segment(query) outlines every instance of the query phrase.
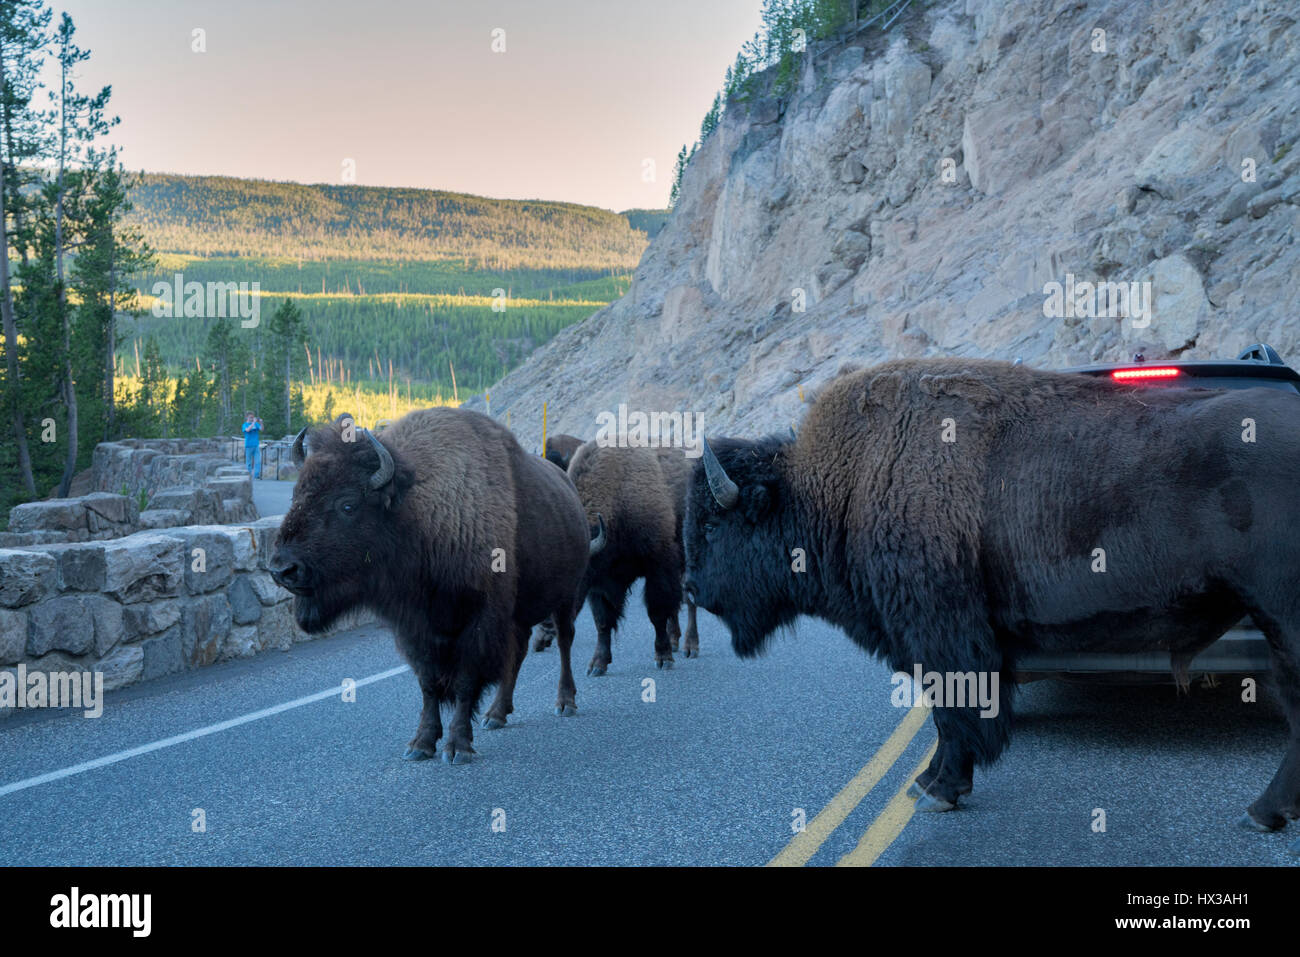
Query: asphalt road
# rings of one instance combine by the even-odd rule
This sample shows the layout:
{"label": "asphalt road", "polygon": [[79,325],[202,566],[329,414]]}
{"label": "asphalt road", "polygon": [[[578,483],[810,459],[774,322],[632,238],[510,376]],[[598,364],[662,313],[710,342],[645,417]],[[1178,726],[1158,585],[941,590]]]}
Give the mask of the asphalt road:
{"label": "asphalt road", "polygon": [[265,480],[253,479],[253,499],[261,517],[284,514],[288,511],[294,485],[292,481]]}
{"label": "asphalt road", "polygon": [[[829,627],[805,619],[758,661],[736,659],[719,621],[700,613],[702,656],[660,673],[652,665],[652,634],[637,604],[614,644],[615,661],[605,678],[582,675],[595,644],[590,615],[583,612],[576,644],[579,715],[565,719],[552,714],[559,657],[554,650],[528,656],[521,673],[509,728],[475,733],[476,760],[464,766],[400,760],[418,719],[420,697],[414,677],[405,669],[360,685],[351,704],[337,692],[345,678],[359,681],[402,667],[387,632],[371,627],[112,693],[99,720],[64,712],[22,712],[0,726],[0,860],[8,864],[765,864],[777,858],[789,863],[966,864],[1296,864],[1286,846],[1300,834],[1246,834],[1233,823],[1263,788],[1283,754],[1286,726],[1265,692],[1260,703],[1243,704],[1235,684],[1177,696],[1170,687],[1101,687],[1041,681],[1024,689],[1013,746],[995,768],[976,772],[974,792],[955,813],[914,815],[900,792],[934,741],[933,725],[891,705],[889,673]],[[810,821],[802,835],[791,832],[796,808]],[[1094,831],[1095,809],[1105,810],[1105,832]],[[195,809],[202,809],[207,830],[194,831]]]}

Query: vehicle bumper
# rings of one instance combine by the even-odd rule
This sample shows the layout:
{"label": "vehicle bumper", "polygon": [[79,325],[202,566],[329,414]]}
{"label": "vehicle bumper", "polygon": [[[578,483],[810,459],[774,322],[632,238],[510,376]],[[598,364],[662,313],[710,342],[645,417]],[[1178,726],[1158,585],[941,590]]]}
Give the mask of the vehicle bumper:
{"label": "vehicle bumper", "polygon": [[[1065,653],[1024,655],[1016,660],[1016,680],[1022,682],[1054,677],[1114,674],[1164,676],[1173,681],[1173,672],[1170,653],[1165,652],[1144,652],[1140,653]],[[1188,667],[1188,677],[1195,678],[1210,674],[1248,674],[1267,673],[1270,669],[1267,641],[1261,633],[1253,629],[1234,629],[1196,656]]]}

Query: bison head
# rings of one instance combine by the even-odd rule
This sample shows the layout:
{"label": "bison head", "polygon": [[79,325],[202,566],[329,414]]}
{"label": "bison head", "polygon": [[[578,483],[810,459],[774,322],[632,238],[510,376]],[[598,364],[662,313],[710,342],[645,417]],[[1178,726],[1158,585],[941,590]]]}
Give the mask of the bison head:
{"label": "bison head", "polygon": [[704,443],[702,459],[696,465],[688,498],[683,533],[686,562],[686,597],[721,618],[731,631],[734,651],[745,658],[760,653],[769,634],[798,616],[790,550],[799,543],[790,541],[788,526],[793,519],[782,506],[785,481],[777,465],[790,440],[768,439],[758,442],[723,439]]}
{"label": "bison head", "polygon": [[399,559],[397,543],[401,535],[392,513],[401,494],[414,479],[393,452],[369,431],[356,426],[346,414],[333,423],[310,433],[305,428],[295,440],[293,454],[301,467],[290,508],[281,525],[269,569],[275,581],[295,595],[294,612],[298,624],[305,632],[320,632],[345,612],[375,598],[379,579],[388,576]]}
{"label": "bison head", "polygon": [[573,436],[564,434],[557,434],[547,438],[545,445],[544,457],[566,471],[575,451],[583,444],[583,440]]}

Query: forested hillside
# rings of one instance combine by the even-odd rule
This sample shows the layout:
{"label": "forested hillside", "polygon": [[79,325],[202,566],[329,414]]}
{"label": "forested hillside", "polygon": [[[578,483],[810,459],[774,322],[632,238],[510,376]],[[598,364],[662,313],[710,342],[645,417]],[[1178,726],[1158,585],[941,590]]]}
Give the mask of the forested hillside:
{"label": "forested hillside", "polygon": [[[136,320],[125,320],[117,354],[121,373],[134,374],[151,340],[164,367],[175,372],[200,369],[213,358],[211,319],[155,317],[148,311],[156,283],[173,284],[178,274],[187,283],[256,283],[262,297],[261,313],[268,316],[288,297],[300,312],[304,344],[301,375],[308,384],[323,371],[327,380],[387,390],[391,379],[426,386],[436,395],[471,394],[503,375],[559,331],[623,295],[648,238],[661,228],[666,210],[632,210],[622,213],[558,202],[501,200],[428,190],[303,184],[229,178],[146,173],[137,177],[129,193],[133,208],[126,218],[156,252],[152,264],[131,279],[146,309]],[[237,329],[234,336],[250,340],[250,355],[256,355],[259,333]]]}
{"label": "forested hillside", "polygon": [[216,256],[405,261],[461,260],[472,270],[559,269],[630,271],[646,246],[646,235],[632,228],[626,216],[596,208],[556,202],[503,200],[429,190],[345,185],[303,184],[217,177],[149,173],[141,176],[130,194],[134,208],[127,221],[139,226],[155,247],[161,251]]}

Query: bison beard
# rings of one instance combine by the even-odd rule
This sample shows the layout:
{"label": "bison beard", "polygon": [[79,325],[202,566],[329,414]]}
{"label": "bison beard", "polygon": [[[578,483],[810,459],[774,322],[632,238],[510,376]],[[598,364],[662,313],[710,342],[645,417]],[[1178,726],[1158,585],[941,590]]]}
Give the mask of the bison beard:
{"label": "bison beard", "polygon": [[[1299,398],[1276,390],[1134,389],[1108,381],[977,360],[905,360],[841,374],[816,399],[797,438],[714,442],[694,472],[685,531],[688,594],[728,623],[737,654],[757,654],[773,630],[804,613],[826,619],[897,671],[1001,672],[997,716],[980,719],[977,707],[939,707],[933,712],[940,743],[932,764],[917,780],[918,807],[947,811],[970,789],[973,765],[993,763],[1009,741],[1015,655],[1032,651],[1169,651],[1176,671],[1247,613],[1264,633],[1292,736],[1282,766],[1242,823],[1274,830],[1300,815],[1300,526],[1294,479],[1300,468]],[[806,572],[792,571],[791,551],[799,547],[806,554]],[[1242,442],[1242,420],[1254,420],[1259,441]],[[1106,571],[1096,571],[1096,548],[1105,550]]]}
{"label": "bison beard", "polygon": [[352,608],[369,608],[393,627],[398,647],[418,679],[423,697],[422,718],[405,756],[411,760],[432,757],[443,734],[440,705],[454,702],[454,713],[442,753],[444,760],[459,763],[473,753],[470,722],[485,687],[499,682],[498,694],[487,714],[487,727],[502,727],[513,708],[513,689],[531,626],[550,615],[557,627],[562,663],[556,714],[576,714],[576,692],[570,662],[576,594],[587,561],[588,541],[582,506],[563,472],[545,460],[525,453],[507,430],[489,418],[472,412],[441,408],[412,412],[387,429],[381,440],[352,424],[348,415],[294,442],[303,467],[270,564],[274,579],[295,594],[295,617],[304,631],[319,632]]}

